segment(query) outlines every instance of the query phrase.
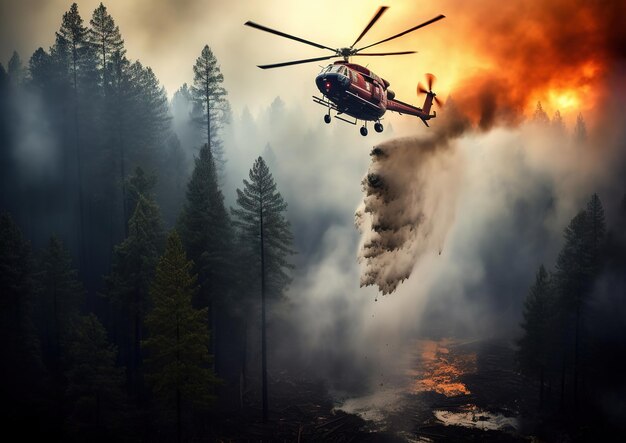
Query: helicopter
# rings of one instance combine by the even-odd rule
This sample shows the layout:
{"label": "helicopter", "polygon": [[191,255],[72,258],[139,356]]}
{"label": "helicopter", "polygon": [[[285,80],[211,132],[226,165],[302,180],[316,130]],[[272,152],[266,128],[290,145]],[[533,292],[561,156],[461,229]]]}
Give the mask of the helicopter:
{"label": "helicopter", "polygon": [[[257,65],[262,69],[270,69],[331,59],[337,57],[344,59],[323,67],[315,79],[316,85],[323,97],[313,96],[314,102],[327,108],[327,112],[324,116],[324,122],[328,124],[332,121],[331,112],[335,112],[335,118],[354,125],[361,121],[360,133],[364,136],[368,135],[367,122],[374,122],[374,130],[379,133],[384,129],[381,120],[386,110],[418,117],[428,127],[428,120],[436,117],[436,111],[431,112],[433,101],[442,107],[441,102],[432,89],[435,78],[433,74],[426,74],[427,88],[418,82],[417,92],[426,94],[424,105],[420,108],[396,99],[394,91],[389,88],[390,82],[380,77],[366,67],[350,62],[350,58],[356,56],[381,56],[414,54],[414,51],[371,53],[361,53],[361,51],[402,36],[443,19],[444,15],[439,15],[407,30],[382,40],[357,49],[356,45],[366,34],[387,10],[388,6],[381,6],[358,37],[351,46],[336,49],[264,26],[248,20],[244,25],[315,47],[331,51],[332,55],[265,65]],[[344,116],[353,117],[349,119]]]}

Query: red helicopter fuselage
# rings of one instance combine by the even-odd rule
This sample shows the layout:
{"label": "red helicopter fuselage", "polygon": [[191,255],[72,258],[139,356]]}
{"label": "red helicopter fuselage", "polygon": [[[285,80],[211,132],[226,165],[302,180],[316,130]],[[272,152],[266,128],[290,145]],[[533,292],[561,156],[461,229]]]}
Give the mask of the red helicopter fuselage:
{"label": "red helicopter fuselage", "polygon": [[323,94],[323,98],[313,97],[315,102],[336,110],[338,115],[346,114],[358,120],[378,122],[387,111],[391,111],[416,116],[426,123],[430,119],[436,116],[436,113],[430,114],[434,93],[428,93],[422,108],[405,103],[395,99],[395,93],[389,88],[390,83],[363,66],[343,61],[338,61],[325,67],[317,76],[315,80],[319,91]]}

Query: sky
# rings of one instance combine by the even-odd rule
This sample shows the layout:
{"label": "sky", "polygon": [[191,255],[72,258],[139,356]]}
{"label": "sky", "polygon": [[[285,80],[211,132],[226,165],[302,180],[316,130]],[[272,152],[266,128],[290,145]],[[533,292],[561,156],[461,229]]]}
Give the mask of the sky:
{"label": "sky", "polygon": [[[617,20],[625,10],[621,2],[526,2],[518,0],[503,4],[490,0],[479,0],[470,4],[459,0],[394,0],[383,3],[391,7],[361,42],[371,43],[395,34],[440,14],[446,15],[446,19],[378,47],[387,51],[416,50],[417,54],[393,57],[360,58],[372,71],[389,80],[399,99],[416,104],[415,87],[427,71],[438,76],[437,90],[443,97],[460,89],[469,93],[484,81],[481,73],[498,71],[497,81],[515,96],[514,105],[529,113],[539,99],[550,115],[559,108],[569,122],[580,110],[589,111],[597,99],[593,80],[602,73],[605,53],[620,50],[614,47],[624,36]],[[243,26],[247,19],[333,47],[350,46],[381,4],[380,0],[341,1],[321,0],[310,2],[279,0],[259,2],[232,0],[227,2],[215,0],[110,0],[105,3],[126,41],[127,56],[153,68],[170,96],[184,83],[192,80],[192,65],[205,44],[209,44],[219,60],[233,108],[237,111],[246,106],[255,111],[279,95],[285,99],[309,100],[316,91],[313,80],[319,69],[316,63],[265,71],[257,69],[254,65],[325,55],[322,50]],[[0,4],[0,59],[5,65],[15,48],[25,61],[38,46],[49,47],[60,24],[62,13],[69,9],[70,0],[3,0]],[[78,1],[80,14],[87,22],[99,0]],[[316,108],[308,105],[306,112]],[[611,30],[599,30],[606,25]]]}
{"label": "sky", "polygon": [[[626,38],[624,2],[453,0],[395,0],[384,2],[390,8],[361,42],[373,43],[443,13],[447,18],[403,37],[376,47],[382,51],[418,50],[418,54],[358,60],[389,82],[400,100],[419,105],[415,87],[428,71],[438,77],[434,90],[445,99],[453,98],[427,129],[415,117],[385,115],[386,132],[362,138],[355,127],[335,122],[327,126],[321,121],[325,111],[311,101],[319,66],[315,63],[273,70],[259,70],[256,65],[327,55],[324,51],[243,26],[249,20],[332,47],[350,46],[381,4],[380,0],[318,1],[111,0],[104,2],[126,41],[127,57],[151,67],[171,97],[182,84],[192,82],[192,67],[205,43],[210,46],[219,61],[235,119],[224,131],[227,164],[225,194],[229,202],[256,156],[268,154],[268,143],[277,160],[271,166],[286,201],[301,253],[290,293],[302,329],[315,360],[350,361],[350,368],[389,364],[410,335],[430,318],[443,333],[486,334],[518,325],[522,300],[539,264],[552,265],[561,244],[561,231],[594,191],[600,193],[609,210],[623,195],[620,166],[623,162]],[[38,46],[49,48],[70,1],[4,0],[0,2],[0,60],[5,66],[15,48],[25,61]],[[400,254],[384,255],[367,264],[362,247],[372,240],[371,224],[386,218],[396,222],[404,247]],[[550,117],[559,109],[566,123],[567,133],[547,133],[528,123],[539,100]],[[390,184],[396,204],[384,205],[369,197],[366,174],[377,173]],[[578,114],[583,114],[590,135],[586,143],[576,145],[570,135]],[[78,1],[81,16],[87,21],[99,1]],[[389,155],[384,162],[369,155],[373,146],[379,146]],[[397,291],[383,298],[377,289],[390,281]],[[373,281],[363,277],[374,266]],[[355,228],[355,219],[371,217]],[[364,281],[375,285],[359,288]]]}

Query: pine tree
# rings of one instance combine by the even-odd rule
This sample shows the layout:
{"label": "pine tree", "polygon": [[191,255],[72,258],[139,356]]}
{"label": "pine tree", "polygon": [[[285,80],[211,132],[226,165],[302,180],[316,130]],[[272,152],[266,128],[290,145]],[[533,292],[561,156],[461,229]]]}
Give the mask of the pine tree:
{"label": "pine tree", "polygon": [[540,101],[538,101],[537,104],[535,112],[534,112],[532,121],[537,124],[544,126],[548,126],[550,122],[550,120],[547,114],[544,110],[542,106]]}
{"label": "pine tree", "polygon": [[518,356],[522,371],[532,377],[538,376],[540,381],[540,401],[543,405],[544,397],[544,387],[546,372],[551,361],[555,343],[555,300],[549,276],[542,264],[536,275],[535,281],[524,303],[523,320],[521,326],[524,332],[519,342]]}
{"label": "pine tree", "polygon": [[129,223],[129,235],[120,245],[115,248],[111,274],[107,279],[108,295],[117,314],[116,318],[122,360],[127,367],[127,372],[129,387],[136,394],[140,394],[140,377],[139,368],[141,363],[140,344],[143,334],[143,322],[148,308],[149,294],[149,287],[161,248],[163,233],[159,210],[155,203],[141,194]]}
{"label": "pine tree", "polygon": [[576,122],[574,130],[574,139],[578,142],[582,143],[582,142],[586,141],[587,137],[587,131],[585,122],[583,118],[582,113],[579,113]]}
{"label": "pine tree", "polygon": [[585,354],[581,349],[583,341],[582,337],[584,333],[582,324],[587,302],[592,290],[594,282],[602,266],[601,255],[606,228],[604,218],[604,213],[599,197],[594,193],[587,206],[587,210],[580,211],[572,220],[564,232],[565,243],[558,257],[556,265],[556,279],[560,301],[563,310],[565,330],[573,330],[573,348],[574,360],[573,364],[574,376],[573,385],[574,405],[578,405],[578,391],[581,354]]}
{"label": "pine tree", "polygon": [[[0,212],[0,345],[3,355],[3,362],[0,366],[0,413],[5,421],[11,425],[24,426],[20,422],[28,417],[32,417],[35,404],[39,400],[41,385],[44,375],[40,347],[33,322],[33,307],[34,285],[32,267],[32,259],[29,244],[23,240],[19,229],[7,214]],[[25,422],[32,426],[31,420]],[[23,427],[20,432],[24,432]]]}
{"label": "pine tree", "polygon": [[262,157],[258,157],[249,173],[250,182],[244,179],[244,190],[237,189],[237,209],[231,209],[241,236],[248,242],[250,254],[254,259],[260,280],[261,304],[262,362],[262,384],[263,420],[267,422],[268,414],[267,383],[266,318],[266,296],[279,297],[290,281],[287,271],[292,267],[286,258],[293,253],[291,246],[293,240],[289,223],[284,217],[287,206],[277,188],[272,176]]}
{"label": "pine tree", "polygon": [[57,49],[61,54],[67,58],[64,61],[69,69],[69,73],[71,77],[71,81],[74,91],[78,90],[79,72],[83,67],[82,65],[87,54],[87,41],[88,31],[87,27],[83,26],[83,20],[79,13],[77,4],[73,3],[68,12],[64,13],[61,26],[59,30],[56,34],[56,45]]}
{"label": "pine tree", "polygon": [[62,90],[66,83],[71,84],[72,94],[72,128],[76,171],[78,210],[78,241],[80,253],[79,263],[84,267],[86,258],[85,243],[85,228],[83,170],[83,148],[80,141],[80,126],[79,116],[81,112],[79,97],[79,83],[85,83],[89,76],[93,62],[92,53],[87,41],[88,33],[87,27],[83,26],[83,20],[79,13],[77,4],[73,3],[68,12],[64,13],[59,31],[56,34],[56,41],[52,51],[52,57],[56,61],[59,74],[58,85]]}
{"label": "pine tree", "polygon": [[21,85],[25,77],[25,73],[21,59],[17,51],[14,51],[8,63],[8,74],[10,82],[14,87]]}
{"label": "pine tree", "polygon": [[141,167],[137,166],[135,169],[134,173],[127,181],[126,188],[127,186],[128,203],[128,207],[134,211],[139,201],[142,196],[151,200],[155,199],[153,195],[154,188],[157,182],[157,177],[153,174],[146,174]]}
{"label": "pine tree", "polygon": [[563,120],[563,119],[559,110],[556,110],[552,119],[552,127],[557,134],[561,135],[565,133],[565,126]]}
{"label": "pine tree", "polygon": [[77,441],[109,441],[119,438],[119,428],[125,405],[125,398],[122,391],[123,377],[123,370],[115,366],[117,349],[108,342],[106,331],[94,315],[90,314],[78,320],[69,350],[69,368],[66,373],[67,382],[66,397],[72,407],[68,420],[72,437]]}
{"label": "pine tree", "polygon": [[588,225],[587,242],[589,243],[590,255],[590,272],[594,275],[598,274],[602,266],[602,249],[606,235],[606,225],[604,211],[602,204],[598,195],[594,193],[587,204],[586,209]]}
{"label": "pine tree", "polygon": [[223,76],[217,63],[217,60],[208,45],[205,45],[193,68],[194,74],[194,81],[191,89],[193,98],[201,108],[202,112],[202,119],[198,119],[197,122],[206,131],[207,137],[206,139],[215,161],[220,165],[223,160],[219,142],[219,131],[222,124],[227,122],[230,118],[230,108],[226,97],[227,93],[225,89],[222,85],[223,81]]}
{"label": "pine tree", "polygon": [[29,75],[29,82],[31,86],[43,96],[47,91],[46,90],[49,83],[49,78],[51,75],[51,69],[52,63],[51,56],[41,47],[34,52],[29,61],[29,67],[28,71]]}
{"label": "pine tree", "polygon": [[200,307],[209,306],[210,316],[213,302],[227,296],[232,278],[231,274],[232,236],[229,217],[224,205],[224,198],[219,186],[215,163],[209,146],[205,144],[201,149],[199,155],[195,160],[195,167],[187,188],[186,201],[179,220],[179,227],[181,239],[190,258],[194,262],[200,285],[199,302]]}
{"label": "pine tree", "polygon": [[69,254],[57,236],[52,236],[47,247],[43,252],[39,277],[39,299],[37,304],[42,332],[42,347],[50,363],[53,374],[61,370],[61,358],[67,355],[67,346],[79,316],[84,293],[82,285],[78,280],[76,270],[72,268],[71,259]]}
{"label": "pine tree", "polygon": [[90,21],[91,28],[89,31],[88,40],[97,55],[98,65],[100,72],[102,89],[106,92],[109,80],[112,58],[114,54],[119,53],[119,57],[125,57],[124,41],[122,38],[118,27],[104,5],[101,2],[100,5],[96,8]]}
{"label": "pine tree", "polygon": [[192,274],[192,262],[188,261],[177,233],[173,231],[168,237],[165,251],[159,260],[150,293],[154,307],[145,320],[150,337],[141,343],[146,352],[146,377],[152,386],[155,393],[168,407],[172,407],[176,412],[177,434],[180,443],[182,431],[182,414],[185,404],[189,403],[197,407],[206,407],[215,399],[211,391],[218,381],[210,367],[211,357],[208,351],[209,332],[205,321],[207,314],[207,308],[197,310],[192,307],[192,300],[197,290],[197,277]]}

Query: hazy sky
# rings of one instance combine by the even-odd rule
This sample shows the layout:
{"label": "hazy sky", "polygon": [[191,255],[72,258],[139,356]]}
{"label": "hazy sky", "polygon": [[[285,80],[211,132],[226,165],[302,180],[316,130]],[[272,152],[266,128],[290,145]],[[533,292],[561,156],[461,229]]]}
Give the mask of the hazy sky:
{"label": "hazy sky", "polygon": [[[192,80],[192,66],[204,44],[209,44],[219,60],[234,109],[239,109],[245,104],[253,108],[269,103],[275,96],[308,98],[316,91],[313,79],[320,69],[316,63],[264,72],[255,65],[327,54],[322,50],[245,27],[242,23],[251,20],[334,47],[350,45],[378,8],[380,1],[327,1],[306,2],[283,0],[265,2],[247,1],[183,0],[179,1],[153,0],[109,0],[104,3],[120,28],[130,59],[137,59],[152,68],[171,96],[178,87]],[[2,0],[0,35],[0,60],[5,66],[13,50],[17,48],[25,62],[38,46],[47,48],[52,44],[63,14],[73,2],[60,0]],[[424,73],[437,70],[432,61],[437,58],[432,48],[443,46],[438,41],[447,24],[439,23],[412,36],[381,46],[384,50],[411,49],[419,51],[417,55],[405,56],[404,60],[378,59],[360,59],[382,76],[396,83],[405,78],[410,79],[405,90],[397,85],[398,93],[408,95],[409,101],[415,98],[415,85]],[[407,14],[414,1],[394,1],[391,8],[367,37],[366,41],[374,42],[426,20],[441,12],[429,2],[422,2],[424,7],[419,13]],[[77,2],[82,17],[87,23],[99,1],[83,0]],[[443,63],[448,65],[449,54],[443,54]]]}
{"label": "hazy sky", "polygon": [[[364,0],[268,1],[219,0],[109,0],[104,2],[124,37],[128,57],[152,68],[170,96],[185,82],[192,83],[192,67],[203,46],[208,43],[219,60],[235,117],[225,136],[228,176],[226,195],[230,199],[255,158],[269,142],[279,160],[274,171],[289,206],[289,215],[301,232],[300,245],[313,258],[291,287],[309,321],[302,321],[310,330],[307,336],[325,343],[338,337],[347,342],[336,346],[338,353],[361,348],[376,353],[372,342],[388,353],[394,333],[404,343],[404,329],[413,330],[428,299],[443,300],[441,309],[458,323],[464,320],[486,329],[486,312],[496,306],[500,322],[511,317],[501,315],[506,308],[518,316],[522,298],[539,262],[553,263],[562,228],[592,192],[609,188],[611,177],[605,170],[612,160],[597,146],[623,146],[623,116],[626,30],[624,2],[493,0]],[[388,37],[442,13],[446,19],[376,48],[382,51],[417,50],[417,55],[358,59],[390,83],[400,100],[418,104],[415,87],[428,71],[439,78],[435,90],[445,97],[450,93],[465,116],[484,131],[467,133],[446,152],[454,169],[441,172],[447,163],[434,163],[416,178],[432,184],[423,192],[437,201],[442,193],[454,209],[443,245],[419,257],[410,279],[383,302],[375,303],[376,289],[359,290],[359,268],[356,262],[358,234],[353,225],[354,211],[363,199],[361,184],[373,145],[400,135],[423,137],[442,123],[438,118],[428,130],[412,116],[388,116],[395,130],[362,138],[355,127],[338,123],[322,124],[323,109],[312,102],[317,63],[264,71],[255,65],[326,55],[324,51],[243,26],[249,20],[332,47],[350,46],[382,3],[391,7],[362,41],[365,45]],[[5,66],[15,48],[26,62],[37,47],[49,48],[71,0],[0,0],[0,60]],[[591,137],[590,147],[572,146],[571,137],[543,139],[532,126],[514,126],[531,113],[539,99],[550,116],[559,108],[570,128],[581,111],[593,135],[593,119],[604,119],[603,140]],[[99,1],[83,0],[77,2],[86,25]],[[278,95],[284,100],[284,111],[263,112]],[[504,258],[513,260],[515,275],[502,271]],[[402,163],[410,167],[423,159],[417,155]],[[405,187],[418,197],[421,187]],[[549,246],[538,234],[548,232]],[[247,106],[252,115],[242,113]]]}

